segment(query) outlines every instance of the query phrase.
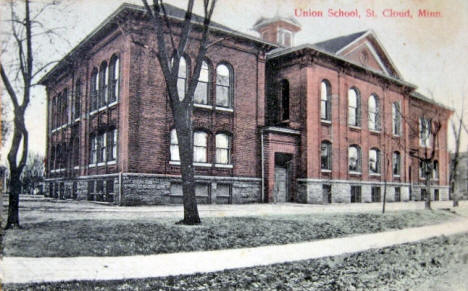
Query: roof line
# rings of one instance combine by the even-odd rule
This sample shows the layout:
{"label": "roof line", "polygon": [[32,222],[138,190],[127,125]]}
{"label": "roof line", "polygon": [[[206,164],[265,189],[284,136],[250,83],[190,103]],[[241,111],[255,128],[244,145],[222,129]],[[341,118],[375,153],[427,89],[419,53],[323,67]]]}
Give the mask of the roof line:
{"label": "roof line", "polygon": [[382,51],[389,62],[392,68],[397,74],[398,77],[402,78],[402,76],[400,72],[396,66],[395,65],[387,51],[378,38],[376,33],[372,29],[368,29],[365,33],[348,44],[336,52],[336,54],[339,54],[355,43],[364,38],[368,36],[372,36],[379,46]]}
{"label": "roof line", "polygon": [[[70,58],[76,53],[87,43],[100,31],[107,25],[111,23],[114,18],[127,8],[134,11],[146,12],[145,8],[141,6],[133,4],[127,3],[123,3],[113,12],[107,17],[81,41],[68,53],[61,59],[57,65],[56,65],[40,79],[38,83],[42,84],[52,75],[60,68],[63,66],[65,61]],[[229,30],[218,27],[209,26],[210,31],[220,32],[225,33],[232,35],[250,40],[261,44],[268,45],[274,48],[278,48],[278,45],[244,33]],[[183,20],[185,19],[176,16],[168,15],[169,18],[176,20]],[[203,24],[193,19],[193,23],[197,25]]]}
{"label": "roof line", "polygon": [[285,49],[280,51],[267,54],[267,59],[271,59],[275,58],[297,51],[304,49],[309,49],[314,50],[320,53],[333,58],[339,60],[370,72],[384,78],[397,83],[401,85],[410,87],[415,89],[418,87],[413,84],[403,80],[397,79],[393,77],[386,75],[376,71],[369,68],[364,67],[356,63],[350,61],[344,58],[330,53],[326,51],[321,49],[314,45],[309,43],[307,43],[302,45],[291,48]]}

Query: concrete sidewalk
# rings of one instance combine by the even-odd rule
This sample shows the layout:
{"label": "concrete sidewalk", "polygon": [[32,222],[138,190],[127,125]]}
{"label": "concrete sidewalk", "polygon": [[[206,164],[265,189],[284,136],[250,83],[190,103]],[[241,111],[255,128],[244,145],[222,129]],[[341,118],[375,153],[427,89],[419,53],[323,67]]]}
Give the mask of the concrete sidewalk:
{"label": "concrete sidewalk", "polygon": [[435,225],[347,237],[292,244],[236,249],[141,256],[101,257],[80,257],[58,258],[45,257],[39,258],[15,257],[4,257],[0,262],[0,278],[3,283],[21,283],[84,280],[112,280],[136,278],[162,277],[171,275],[190,274],[201,272],[213,272],[228,269],[242,268],[311,259],[353,253],[375,248],[379,248],[426,239],[437,236],[468,232],[468,219],[464,218],[456,221]]}

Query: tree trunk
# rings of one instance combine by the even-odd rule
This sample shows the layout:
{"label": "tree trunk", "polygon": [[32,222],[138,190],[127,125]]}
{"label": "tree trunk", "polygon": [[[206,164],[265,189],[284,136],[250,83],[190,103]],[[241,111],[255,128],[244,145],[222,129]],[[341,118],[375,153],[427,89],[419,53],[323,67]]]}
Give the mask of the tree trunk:
{"label": "tree trunk", "polygon": [[12,171],[11,176],[9,183],[9,196],[8,217],[7,224],[5,228],[8,229],[16,228],[20,228],[19,219],[19,197],[21,186],[20,179],[19,181],[19,176],[16,171]]}
{"label": "tree trunk", "polygon": [[452,193],[453,207],[457,207],[459,206],[459,202],[458,195],[456,191],[456,187],[454,182],[453,192]]}
{"label": "tree trunk", "polygon": [[195,182],[193,160],[193,131],[191,119],[191,113],[190,115],[187,108],[180,107],[175,110],[177,115],[175,118],[176,128],[179,144],[179,151],[180,157],[183,194],[184,212],[184,219],[178,223],[189,225],[201,224],[201,222],[198,211],[195,193]]}
{"label": "tree trunk", "polygon": [[430,175],[426,175],[425,187],[426,193],[425,205],[425,209],[431,209],[431,194],[430,179]]}

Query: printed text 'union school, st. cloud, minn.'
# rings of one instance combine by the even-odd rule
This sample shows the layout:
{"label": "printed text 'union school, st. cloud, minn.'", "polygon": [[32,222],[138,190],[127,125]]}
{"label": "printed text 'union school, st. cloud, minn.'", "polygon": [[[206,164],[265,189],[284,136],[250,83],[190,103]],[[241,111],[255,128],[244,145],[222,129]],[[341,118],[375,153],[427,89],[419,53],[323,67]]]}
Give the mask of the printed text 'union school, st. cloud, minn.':
{"label": "printed text 'union school, st. cloud, minn.'", "polygon": [[[389,8],[377,11],[373,9],[366,9],[362,15],[368,18],[376,18],[380,17],[389,18],[411,18],[415,17],[424,18],[435,18],[442,17],[441,11],[436,11],[425,9],[417,9],[417,11],[413,11],[409,9],[397,10]],[[361,18],[361,11],[358,9],[347,10],[330,8],[326,11],[322,10],[316,10],[309,8],[304,9],[302,8],[294,8],[294,15],[297,17],[320,17],[343,18]]]}

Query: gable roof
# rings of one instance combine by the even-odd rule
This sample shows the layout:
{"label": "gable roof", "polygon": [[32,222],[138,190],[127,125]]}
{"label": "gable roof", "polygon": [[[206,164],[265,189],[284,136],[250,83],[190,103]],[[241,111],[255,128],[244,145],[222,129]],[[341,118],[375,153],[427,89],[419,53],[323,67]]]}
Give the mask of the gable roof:
{"label": "gable roof", "polygon": [[339,51],[346,47],[353,42],[359,38],[363,35],[369,31],[362,31],[360,32],[359,32],[334,38],[317,43],[313,44],[317,47],[325,51],[335,54]]}
{"label": "gable roof", "polygon": [[372,54],[375,60],[379,65],[383,73],[397,79],[402,79],[401,74],[372,29],[334,38],[314,44],[319,48],[335,55],[345,58],[354,50],[360,48],[362,45],[362,40],[365,40],[364,44],[365,44]]}

